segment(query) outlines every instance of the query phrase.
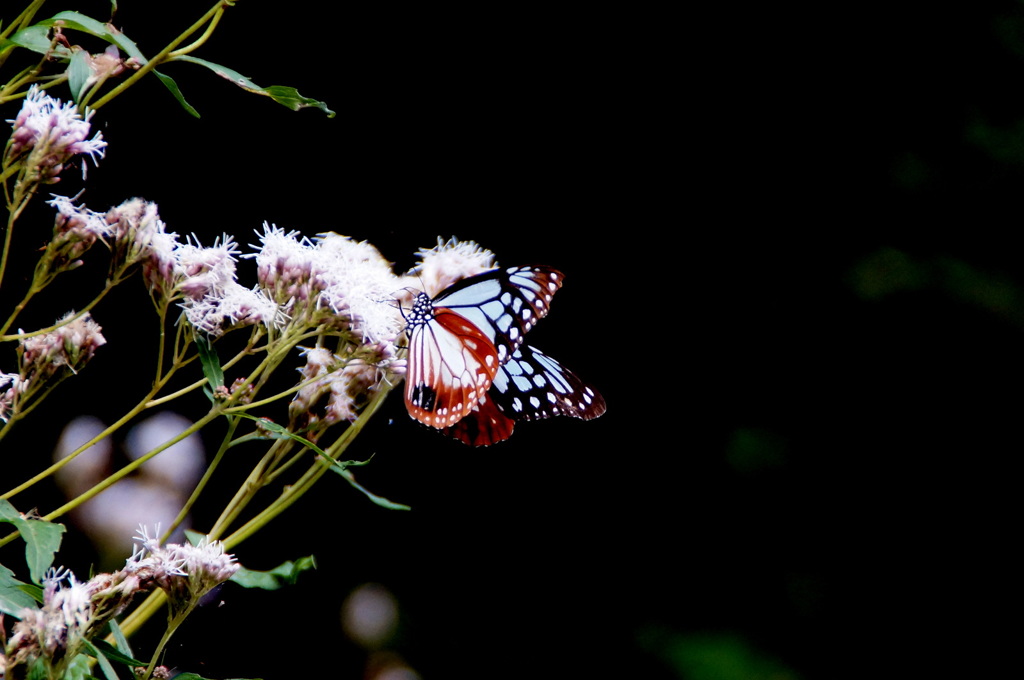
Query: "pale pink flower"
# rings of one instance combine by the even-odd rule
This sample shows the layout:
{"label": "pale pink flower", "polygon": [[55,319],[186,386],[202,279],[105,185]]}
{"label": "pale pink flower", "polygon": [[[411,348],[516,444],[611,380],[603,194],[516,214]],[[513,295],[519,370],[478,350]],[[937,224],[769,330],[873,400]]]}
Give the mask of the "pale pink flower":
{"label": "pale pink flower", "polygon": [[393,342],[404,326],[404,322],[393,300],[394,293],[402,284],[394,274],[390,263],[370,244],[332,233],[317,235],[317,244],[322,256],[321,265],[329,282],[321,294],[320,302],[342,317],[352,331],[358,334],[364,342],[373,343],[383,341]]}
{"label": "pale pink flower", "polygon": [[15,119],[6,121],[12,124],[13,130],[5,159],[6,164],[21,159],[28,171],[26,176],[32,181],[51,183],[58,181],[58,176],[67,162],[75,155],[87,153],[96,163],[97,157],[103,157],[107,145],[99,131],[89,140],[91,111],[86,111],[84,119],[73,103],[62,104],[60,100],[51,97],[34,85],[29,90],[22,107]]}
{"label": "pale pink flower", "polygon": [[70,312],[59,321],[62,325],[48,333],[20,340],[19,352],[21,361],[21,374],[23,381],[44,381],[58,373],[65,366],[74,373],[81,369],[91,359],[98,348],[106,343],[99,326],[88,313],[70,321],[75,316],[74,312]]}
{"label": "pale pink flower", "polygon": [[64,570],[50,570],[43,580],[43,605],[38,608],[25,608],[20,613],[20,620],[14,624],[7,648],[11,665],[28,664],[41,657],[56,665],[75,654],[86,639],[93,612],[89,588],[75,579],[73,575]]}
{"label": "pale pink flower", "polygon": [[196,328],[215,336],[220,336],[227,329],[240,326],[261,324],[269,328],[282,328],[289,318],[280,307],[259,289],[248,289],[231,280],[215,292],[208,294],[200,300],[186,300],[183,304],[188,321]]}
{"label": "pale pink flower", "polygon": [[481,247],[473,241],[459,241],[453,237],[444,243],[439,236],[437,245],[429,249],[420,249],[418,253],[421,262],[408,272],[408,285],[421,289],[432,298],[459,280],[493,269],[496,265],[494,254],[490,251]]}
{"label": "pale pink flower", "polygon": [[265,224],[259,252],[242,257],[255,257],[260,285],[272,299],[284,306],[294,322],[308,326],[324,324],[350,331],[366,342],[394,341],[404,324],[391,297],[401,284],[393,273],[390,265],[371,244],[332,233],[322,233],[313,242],[295,232],[286,232],[272,225]]}
{"label": "pale pink flower", "polygon": [[334,373],[330,382],[330,394],[325,411],[325,422],[332,424],[343,421],[355,422],[359,412],[379,385],[381,372],[377,366],[359,359],[354,359],[346,364],[341,370]]}
{"label": "pale pink flower", "polygon": [[166,226],[159,216],[157,204],[138,198],[132,198],[119,205],[108,210],[104,216],[109,228],[111,239],[109,246],[114,254],[115,267],[126,268],[141,261],[149,264],[154,256],[154,251],[165,248],[167,243],[176,244],[176,234],[166,232]]}
{"label": "pale pink flower", "polygon": [[323,347],[301,348],[301,356],[305,357],[307,363],[298,369],[302,377],[302,385],[298,390],[289,405],[289,414],[293,423],[298,423],[301,428],[307,428],[312,424],[320,420],[320,416],[313,413],[313,408],[330,389],[330,375],[341,368],[344,363],[341,358]]}
{"label": "pale pink flower", "polygon": [[319,269],[317,248],[297,231],[286,232],[278,227],[264,223],[264,232],[259,237],[261,244],[257,253],[246,254],[242,257],[255,258],[257,266],[257,277],[260,285],[272,299],[289,309],[293,306],[306,309],[312,308],[326,284]]}
{"label": "pale pink flower", "polygon": [[155,535],[159,529],[151,537],[146,528],[141,527],[137,540],[140,544],[126,566],[126,571],[143,573],[168,594],[172,606],[179,611],[196,605],[200,599],[218,585],[229,579],[240,567],[233,555],[225,553],[223,542],[210,541],[204,536],[196,545],[186,544],[173,544],[161,545]]}
{"label": "pale pink flower", "polygon": [[46,271],[52,275],[75,268],[82,263],[80,259],[97,241],[103,241],[112,233],[103,214],[92,211],[84,206],[75,205],[72,199],[56,195],[48,204],[57,210],[53,235],[40,262],[46,263]]}
{"label": "pale pink flower", "polygon": [[87,62],[92,73],[86,80],[85,87],[88,88],[97,82],[101,82],[111,77],[117,76],[124,72],[128,66],[139,68],[135,63],[128,64],[120,57],[120,53],[116,45],[110,44],[103,52],[87,56]]}
{"label": "pale pink flower", "polygon": [[159,527],[152,537],[143,526],[136,541],[140,543],[121,570],[111,573],[100,573],[83,584],[65,569],[50,569],[43,579],[42,606],[23,608],[4,649],[6,673],[18,667],[44,673],[46,677],[63,678],[68,665],[82,649],[83,643],[99,634],[110,619],[124,611],[136,596],[159,587],[166,591],[175,614],[187,614],[214,588],[230,578],[240,567],[233,556],[225,553],[223,543],[202,538],[197,545],[161,544],[156,537]]}
{"label": "pale pink flower", "polygon": [[203,247],[194,235],[185,244],[179,244],[175,250],[177,287],[188,299],[199,300],[208,295],[220,293],[230,282],[234,282],[236,277],[235,256],[238,252],[236,243],[225,233],[222,238],[216,239],[211,247]]}
{"label": "pale pink flower", "polygon": [[396,346],[392,343],[383,342],[359,346],[352,357],[344,359],[321,347],[303,349],[302,354],[306,359],[306,364],[299,369],[303,379],[302,385],[289,405],[289,414],[292,424],[313,433],[324,427],[344,421],[354,421],[363,407],[381,387],[386,377],[385,368],[395,361]]}
{"label": "pale pink flower", "polygon": [[161,298],[165,298],[172,294],[177,280],[176,272],[177,268],[176,250],[180,244],[176,233],[157,230],[149,234],[142,266],[143,276],[151,292]]}

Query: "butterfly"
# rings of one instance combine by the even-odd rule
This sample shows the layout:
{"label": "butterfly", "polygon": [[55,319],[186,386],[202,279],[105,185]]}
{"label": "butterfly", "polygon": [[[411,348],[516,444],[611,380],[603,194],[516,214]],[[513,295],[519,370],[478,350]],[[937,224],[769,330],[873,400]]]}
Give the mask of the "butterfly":
{"label": "butterfly", "polygon": [[[523,266],[487,271],[455,283],[432,299],[425,293],[419,293],[406,317],[408,342],[405,400],[408,411],[414,419],[473,445],[485,445],[509,437],[514,420],[548,417],[561,414],[592,418],[604,412],[603,403],[596,391],[552,359],[532,348],[520,349],[525,334],[548,312],[552,297],[562,285],[562,273],[548,266]],[[551,406],[550,400],[564,395],[586,407]],[[539,376],[542,386],[522,380],[525,375]]]}

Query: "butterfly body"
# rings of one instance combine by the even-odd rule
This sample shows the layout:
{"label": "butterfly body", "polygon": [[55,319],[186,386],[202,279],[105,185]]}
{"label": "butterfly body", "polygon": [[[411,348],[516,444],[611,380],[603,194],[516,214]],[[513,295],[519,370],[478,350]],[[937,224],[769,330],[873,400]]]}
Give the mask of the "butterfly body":
{"label": "butterfly body", "polygon": [[589,419],[604,413],[604,402],[596,391],[557,362],[533,348],[522,345],[524,335],[548,312],[553,295],[562,286],[562,273],[544,265],[491,270],[457,282],[432,298],[420,292],[406,317],[409,342],[405,397],[407,409],[413,418],[473,446],[485,445],[508,438],[516,421],[563,415]]}

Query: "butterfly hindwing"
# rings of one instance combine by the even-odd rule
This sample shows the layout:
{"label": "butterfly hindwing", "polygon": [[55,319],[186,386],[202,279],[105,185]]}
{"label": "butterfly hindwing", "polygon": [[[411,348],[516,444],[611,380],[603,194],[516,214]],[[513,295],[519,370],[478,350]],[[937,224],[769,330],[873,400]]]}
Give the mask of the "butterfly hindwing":
{"label": "butterfly hindwing", "polygon": [[513,432],[515,421],[508,417],[496,406],[494,401],[485,395],[473,412],[448,428],[444,428],[442,432],[470,446],[486,446],[508,439]]}
{"label": "butterfly hindwing", "polygon": [[538,420],[561,415],[589,420],[604,414],[607,405],[598,391],[560,363],[531,346],[523,345],[498,370],[487,393],[470,414],[450,427],[445,429],[444,433],[472,446],[486,446],[508,438],[511,434],[516,420]]}
{"label": "butterfly hindwing", "polygon": [[504,365],[493,380],[488,395],[495,403],[497,408],[514,420],[536,420],[561,415],[589,420],[598,417],[606,411],[605,400],[596,390],[571,371],[536,348],[524,344]]}

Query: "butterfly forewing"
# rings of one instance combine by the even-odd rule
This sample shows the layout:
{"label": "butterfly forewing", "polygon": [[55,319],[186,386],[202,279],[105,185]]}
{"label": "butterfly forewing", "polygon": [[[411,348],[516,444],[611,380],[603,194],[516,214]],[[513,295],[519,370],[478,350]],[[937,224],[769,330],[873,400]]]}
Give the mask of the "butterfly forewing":
{"label": "butterfly forewing", "polygon": [[[410,318],[410,335],[405,397],[407,408],[411,416],[429,426],[440,428],[453,425],[471,412],[473,408],[485,395],[499,366],[496,350],[490,340],[477,327],[462,316],[444,308],[431,308],[425,312],[416,309],[424,303],[419,299]],[[426,305],[430,305],[429,298],[423,295]]]}
{"label": "butterfly forewing", "polygon": [[562,286],[563,275],[558,270],[542,265],[535,265],[492,270],[460,281],[439,294],[433,301],[434,306],[447,308],[465,317],[485,334],[495,346],[500,363],[504,363],[521,344],[524,336],[536,322],[547,314],[553,294]]}

